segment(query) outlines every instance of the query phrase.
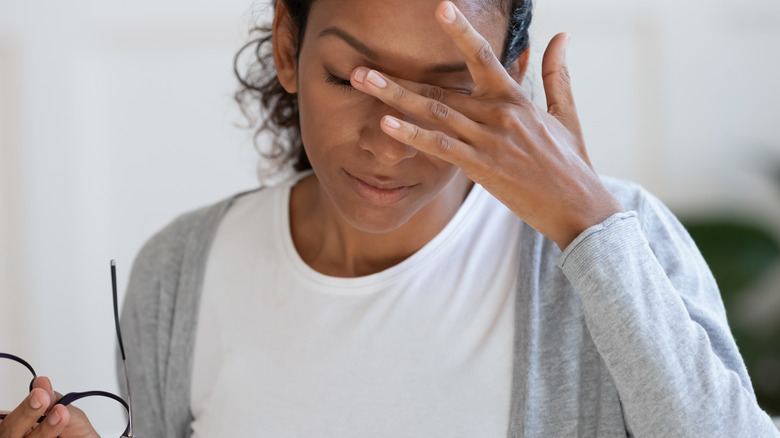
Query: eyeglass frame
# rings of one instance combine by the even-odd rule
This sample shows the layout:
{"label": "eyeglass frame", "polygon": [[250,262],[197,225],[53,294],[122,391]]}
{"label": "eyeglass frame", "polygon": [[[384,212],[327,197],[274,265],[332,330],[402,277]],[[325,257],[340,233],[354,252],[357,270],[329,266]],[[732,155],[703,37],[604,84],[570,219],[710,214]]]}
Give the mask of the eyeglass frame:
{"label": "eyeglass frame", "polygon": [[[130,391],[129,377],[119,321],[117,291],[116,271],[115,260],[111,260],[111,268],[112,290],[114,312],[115,328],[122,358],[128,397],[127,401],[120,397],[112,393],[101,391],[71,392],[60,398],[55,404],[59,404],[67,406],[77,400],[91,396],[101,396],[113,399],[123,405],[128,413],[128,425],[120,438],[135,438],[133,432],[132,409],[132,402]],[[32,366],[26,360],[14,355],[0,352],[0,359],[9,359],[17,362],[23,365],[32,373],[33,377],[28,387],[32,392],[34,380],[38,377]],[[36,422],[40,423],[45,419],[45,415],[39,418]],[[0,414],[0,420],[6,419],[7,414]]]}

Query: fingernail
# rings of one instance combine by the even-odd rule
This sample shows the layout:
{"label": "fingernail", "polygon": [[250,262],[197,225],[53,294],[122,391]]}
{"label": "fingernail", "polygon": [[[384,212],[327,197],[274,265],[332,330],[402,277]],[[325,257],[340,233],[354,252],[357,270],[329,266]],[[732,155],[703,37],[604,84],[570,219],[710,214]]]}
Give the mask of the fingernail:
{"label": "fingernail", "polygon": [[47,420],[49,424],[49,425],[53,426],[59,423],[61,419],[60,415],[58,414],[57,410],[52,410],[50,414],[48,415]]}
{"label": "fingernail", "polygon": [[384,124],[388,127],[392,129],[398,129],[402,126],[401,125],[397,119],[391,116],[385,116],[384,120]]}
{"label": "fingernail", "polygon": [[35,396],[34,394],[30,394],[30,397],[29,404],[31,408],[36,410],[40,408],[41,408],[42,404]]}
{"label": "fingernail", "polygon": [[455,21],[457,17],[456,14],[454,7],[452,3],[449,3],[443,12],[443,16],[445,20],[451,23]]}
{"label": "fingernail", "polygon": [[375,71],[372,70],[367,73],[366,80],[378,88],[384,88],[387,86],[387,82]]}
{"label": "fingernail", "polygon": [[359,83],[363,83],[365,79],[367,72],[367,70],[363,68],[358,68],[355,73],[355,80]]}

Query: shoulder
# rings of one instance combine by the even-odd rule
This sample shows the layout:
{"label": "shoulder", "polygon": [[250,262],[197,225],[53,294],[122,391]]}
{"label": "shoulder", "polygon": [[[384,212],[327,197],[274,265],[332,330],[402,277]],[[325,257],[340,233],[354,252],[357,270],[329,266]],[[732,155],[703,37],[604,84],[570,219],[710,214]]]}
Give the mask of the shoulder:
{"label": "shoulder", "polygon": [[210,231],[217,227],[224,213],[235,198],[231,197],[211,205],[201,207],[180,215],[153,235],[143,246],[136,259],[134,269],[149,270],[155,266],[158,271],[161,265],[177,264],[188,244],[208,238]]}
{"label": "shoulder", "polygon": [[[242,196],[260,189],[256,189],[251,191],[239,193],[212,204],[192,210],[180,215],[156,233],[143,245],[134,262],[131,275],[131,284],[136,281],[141,281],[145,283],[153,282],[157,284],[174,282],[181,276],[183,272],[197,270],[205,261],[205,257],[212,240],[221,221],[228,209]],[[152,288],[144,287],[143,289],[150,292]]]}

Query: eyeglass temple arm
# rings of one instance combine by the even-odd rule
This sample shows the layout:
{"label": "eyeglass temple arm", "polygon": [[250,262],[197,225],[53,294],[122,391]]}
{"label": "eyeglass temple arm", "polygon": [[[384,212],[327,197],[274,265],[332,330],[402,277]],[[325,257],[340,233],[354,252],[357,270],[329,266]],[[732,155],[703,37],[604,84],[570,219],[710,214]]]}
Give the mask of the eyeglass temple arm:
{"label": "eyeglass temple arm", "polygon": [[113,302],[115,325],[116,332],[123,364],[126,384],[127,396],[127,404],[122,399],[122,403],[126,406],[128,413],[128,427],[123,436],[133,437],[132,401],[130,385],[125,352],[121,332],[119,320],[117,284],[116,267],[116,262],[112,259],[110,262],[111,271],[112,289]]}

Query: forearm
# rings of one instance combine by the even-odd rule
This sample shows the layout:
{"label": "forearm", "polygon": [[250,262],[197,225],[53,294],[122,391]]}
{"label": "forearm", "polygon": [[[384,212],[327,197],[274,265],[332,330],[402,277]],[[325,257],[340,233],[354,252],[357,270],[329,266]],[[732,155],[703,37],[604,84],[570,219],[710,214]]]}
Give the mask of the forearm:
{"label": "forearm", "polygon": [[602,224],[588,230],[575,240],[562,257],[562,268],[581,297],[589,331],[617,386],[628,428],[636,436],[778,436],[769,418],[757,405],[749,379],[725,320],[717,305],[690,299],[708,296],[695,289],[682,294],[676,288],[685,287],[694,289],[710,284],[698,280],[696,275],[676,277],[678,285],[673,284],[651,249],[634,214],[614,215]]}

